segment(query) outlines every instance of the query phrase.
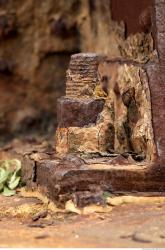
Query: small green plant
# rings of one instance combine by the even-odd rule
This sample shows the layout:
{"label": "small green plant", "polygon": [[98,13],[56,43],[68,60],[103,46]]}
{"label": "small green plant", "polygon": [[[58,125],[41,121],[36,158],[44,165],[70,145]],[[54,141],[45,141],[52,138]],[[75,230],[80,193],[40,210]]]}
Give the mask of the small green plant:
{"label": "small green plant", "polygon": [[110,192],[106,191],[104,192],[103,193],[103,198],[106,202],[107,198],[108,198],[112,196],[112,194]]}
{"label": "small green plant", "polygon": [[11,196],[15,194],[16,192],[15,188],[16,189],[20,182],[21,163],[18,159],[15,159],[11,160],[5,160],[0,162],[0,194],[4,195],[5,196]]}

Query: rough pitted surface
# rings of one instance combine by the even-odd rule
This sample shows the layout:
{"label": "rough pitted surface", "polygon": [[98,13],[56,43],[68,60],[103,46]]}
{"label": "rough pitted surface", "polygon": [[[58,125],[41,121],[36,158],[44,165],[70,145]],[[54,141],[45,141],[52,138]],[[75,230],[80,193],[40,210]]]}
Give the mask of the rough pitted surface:
{"label": "rough pitted surface", "polygon": [[123,43],[120,49],[121,51],[121,55],[126,58],[128,59],[132,59],[140,63],[144,63],[150,60],[154,60],[156,57],[156,53],[154,50],[154,42],[151,33],[146,34],[143,32],[141,33],[136,33],[136,35],[130,35]]}
{"label": "rough pitted surface", "polygon": [[[37,1],[29,0],[0,0],[0,72],[1,76],[0,85],[0,134],[1,142],[8,140],[19,135],[43,135],[47,136],[53,134],[57,125],[56,114],[56,100],[65,93],[65,72],[68,67],[70,56],[71,54],[81,52],[93,52],[93,54],[87,54],[83,62],[83,71],[87,79],[81,82],[82,72],[78,65],[73,63],[70,67],[75,82],[82,90],[78,97],[92,95],[98,80],[98,76],[94,73],[97,68],[97,63],[93,63],[93,59],[97,57],[96,53],[107,55],[111,58],[123,57],[129,58],[133,56],[136,61],[142,61],[150,59],[150,54],[152,54],[152,44],[153,40],[151,35],[153,32],[149,28],[143,35],[135,34],[140,31],[137,28],[130,40],[126,35],[127,20],[113,20],[113,11],[110,0],[95,1],[81,0],[60,1],[56,0]],[[75,95],[77,90],[71,85],[69,88],[70,81],[69,70],[68,72],[68,84],[67,93],[70,95]],[[140,2],[138,12],[139,17],[145,16],[143,8],[149,6]],[[99,96],[106,97],[106,86],[104,92],[97,88],[96,91]],[[80,59],[78,55],[72,56],[73,62]],[[89,73],[89,68],[85,61],[88,61],[91,66]],[[75,70],[77,70],[78,76],[75,78]],[[90,88],[86,87],[90,80]],[[157,12],[162,10],[157,6]],[[162,33],[159,38],[162,42]],[[127,8],[122,10],[126,12]],[[127,16],[124,12],[124,17]]]}
{"label": "rough pitted surface", "polygon": [[[10,136],[10,132],[32,131],[42,127],[44,131],[54,130],[55,121],[56,105],[56,99],[63,84],[64,71],[68,64],[70,54],[81,51],[89,51],[108,55],[109,61],[92,53],[72,55],[67,76],[66,98],[82,99],[83,105],[74,104],[69,112],[77,119],[77,123],[63,123],[67,109],[63,110],[61,121],[62,125],[58,127],[56,135],[56,152],[60,154],[74,153],[88,159],[85,165],[80,163],[82,159],[64,159],[55,161],[49,166],[51,156],[46,156],[47,162],[42,161],[42,165],[40,169],[40,161],[34,160],[36,156],[24,155],[26,181],[35,184],[47,186],[48,193],[52,194],[54,199],[64,201],[76,194],[75,199],[78,205],[98,198],[97,193],[91,189],[91,185],[99,186],[101,190],[152,191],[157,190],[161,191],[165,189],[164,182],[165,143],[164,112],[165,47],[164,16],[165,4],[164,0],[155,0],[153,4],[148,0],[146,10],[141,4],[137,20],[139,27],[126,35],[129,24],[124,20],[117,22],[112,19],[109,0],[97,1],[54,1],[48,0],[44,2],[37,1],[12,1],[0,2],[3,10],[0,17],[1,44],[0,51],[0,72],[2,76],[0,82],[1,95],[0,130]],[[99,105],[99,110],[94,108],[93,112],[86,112],[84,103],[92,99],[95,104],[104,103],[103,109]],[[74,105],[79,106],[79,109],[73,112]],[[11,8],[15,14],[11,19]],[[139,235],[135,234],[134,239],[139,239]],[[107,157],[105,162],[101,156]],[[121,10],[127,13],[127,8]],[[47,125],[54,124],[51,128]],[[117,156],[112,160],[111,156]],[[47,163],[47,169],[43,166]]]}
{"label": "rough pitted surface", "polygon": [[[103,60],[99,62],[97,75],[98,81],[93,92],[89,91],[85,98],[93,97],[99,99],[105,99],[104,109],[100,114],[95,125],[79,127],[58,128],[56,136],[58,138],[56,146],[57,152],[61,154],[70,152],[74,152],[88,159],[87,169],[74,171],[68,170],[57,182],[60,192],[63,196],[68,195],[67,189],[74,193],[75,191],[89,191],[89,185],[94,184],[98,185],[104,190],[131,190],[148,191],[155,190],[164,191],[164,179],[165,173],[164,169],[165,155],[164,148],[165,148],[164,109],[165,105],[164,100],[165,57],[164,52],[165,37],[164,22],[165,2],[160,0],[155,0],[154,5],[150,5],[140,13],[138,20],[140,26],[138,32],[134,32],[127,37],[120,48],[125,58],[132,60],[128,61],[117,60]],[[109,157],[109,153],[112,155],[117,152],[117,157],[108,161],[101,160],[101,155]],[[139,240],[141,236],[135,234],[134,239]],[[95,6],[96,10],[100,4],[96,4]],[[100,159],[94,158],[100,154]],[[83,195],[79,194],[83,202]],[[75,85],[76,91],[80,90]],[[135,61],[142,63],[142,64],[135,63]],[[81,64],[78,70],[81,71]],[[118,39],[118,45],[121,45]],[[138,33],[141,29],[143,32]],[[80,95],[76,92],[77,97]]]}
{"label": "rough pitted surface", "polygon": [[58,101],[57,109],[58,121],[58,126],[61,127],[82,127],[93,123],[95,124],[97,120],[98,116],[103,109],[104,105],[104,100],[94,99],[84,99],[86,100],[81,99],[65,98],[60,98]]}
{"label": "rough pitted surface", "polygon": [[66,94],[66,96],[78,97],[81,98],[85,96],[92,96],[93,93],[96,85],[98,84],[98,72],[97,70],[100,59],[98,55],[91,53],[82,53],[71,56],[71,59],[67,73]]}
{"label": "rough pitted surface", "polygon": [[[113,152],[120,153],[131,152],[135,154],[135,160],[152,160],[154,152],[153,134],[151,120],[151,111],[150,94],[147,76],[145,71],[142,66],[135,66],[135,64],[111,62],[104,60],[97,61],[98,56],[80,54],[71,58],[71,64],[76,62],[79,68],[75,68],[71,75],[69,85],[73,88],[70,94],[69,98],[64,98],[59,101],[59,128],[57,131],[56,149],[58,153],[68,152],[75,153],[108,153]],[[86,90],[91,89],[92,77],[86,81],[86,77],[93,66],[94,63],[98,65],[94,73],[98,78],[93,93],[83,96],[82,89],[74,80],[79,75],[78,71],[82,71],[80,83],[86,83]],[[88,66],[88,70],[86,74],[84,72],[84,60]],[[58,133],[63,134],[62,138],[65,138],[65,147]],[[91,97],[94,98],[91,103]],[[75,95],[74,99],[71,94]],[[93,64],[89,64],[91,60]],[[68,90],[68,81],[67,88]]]}
{"label": "rough pitted surface", "polygon": [[103,189],[102,191],[100,187],[100,190],[95,190],[95,189],[93,190],[81,192],[82,191],[76,192],[74,193],[72,199],[74,203],[77,207],[83,207],[87,206],[91,204],[101,205],[105,205],[105,201],[103,197]]}
{"label": "rough pitted surface", "polygon": [[[72,169],[73,171],[86,169],[85,165],[85,161],[79,157],[73,154],[68,154],[66,157],[62,158],[59,162],[55,163],[54,172],[53,170],[51,177],[50,175],[50,180],[48,183],[50,189],[52,189],[52,192],[49,194],[52,195],[52,199],[53,198],[58,195],[59,192],[60,194],[60,189],[58,189],[58,185],[53,185],[58,182],[58,180],[60,181],[63,176],[67,173],[69,169]],[[49,163],[48,161],[48,165],[49,167]],[[68,193],[70,192],[68,189]]]}

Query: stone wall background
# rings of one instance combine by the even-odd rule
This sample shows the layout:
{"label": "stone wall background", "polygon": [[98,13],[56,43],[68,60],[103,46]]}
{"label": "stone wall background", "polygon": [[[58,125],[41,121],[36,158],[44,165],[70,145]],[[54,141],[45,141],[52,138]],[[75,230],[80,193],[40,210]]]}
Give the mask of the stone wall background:
{"label": "stone wall background", "polygon": [[[114,0],[0,0],[0,144],[14,137],[25,136],[33,137],[41,135],[48,137],[54,135],[57,123],[56,118],[56,104],[57,98],[65,94],[65,73],[68,66],[71,54],[79,52],[96,52],[108,55],[112,58],[121,56],[120,45],[126,37],[125,23],[119,19],[117,14],[111,10],[112,5],[116,6],[118,1]],[[138,16],[151,2],[151,0],[137,0],[144,3],[138,9]],[[112,12],[116,21],[112,20]],[[137,30],[134,26],[134,34]]]}

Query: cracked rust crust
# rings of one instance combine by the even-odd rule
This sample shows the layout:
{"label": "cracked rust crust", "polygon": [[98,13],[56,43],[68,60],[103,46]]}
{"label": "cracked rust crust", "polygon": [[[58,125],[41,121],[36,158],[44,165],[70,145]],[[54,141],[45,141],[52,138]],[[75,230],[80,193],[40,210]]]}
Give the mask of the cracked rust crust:
{"label": "cracked rust crust", "polygon": [[[56,149],[57,155],[52,158],[48,156],[44,159],[39,159],[31,153],[24,156],[33,163],[29,167],[28,163],[23,169],[26,183],[41,185],[44,191],[53,199],[63,203],[67,200],[71,199],[81,206],[87,202],[102,201],[103,192],[136,191],[165,191],[165,125],[164,121],[165,113],[165,27],[164,22],[165,0],[154,0],[153,6],[149,0],[147,9],[140,10],[138,20],[140,29],[125,37],[124,22],[118,23],[112,20],[110,15],[106,17],[112,25],[111,36],[102,36],[94,43],[96,37],[93,32],[83,44],[88,52],[92,47],[92,51],[102,52],[109,55],[110,59],[92,53],[73,55],[67,73],[66,96],[59,103],[59,126],[56,133]],[[98,11],[94,19],[91,13],[91,18],[83,22],[81,32],[86,28],[86,24],[94,24],[99,13],[105,8],[105,4],[101,5],[98,0],[94,7]],[[105,34],[110,31],[103,21],[104,27],[97,22],[95,29],[100,35],[100,29]],[[66,155],[60,159],[55,159],[58,155]],[[83,1],[82,8],[87,5],[87,1]],[[107,52],[107,44],[112,45]],[[105,50],[101,49],[106,42]],[[55,30],[57,34],[57,25],[55,24]],[[90,31],[91,25],[88,25]]]}
{"label": "cracked rust crust", "polygon": [[[132,64],[103,61],[102,57],[98,63],[98,57],[92,54],[78,54],[74,57],[72,57],[70,65],[72,65],[72,61],[79,66],[81,61],[86,62],[88,69],[82,69],[80,81],[86,89],[91,88],[90,84],[92,80],[86,82],[86,78],[90,68],[90,61],[98,64],[94,71],[94,78],[90,79],[98,79],[95,82],[95,89],[99,86],[100,92],[95,91],[92,93],[83,95],[80,87],[73,79],[72,84],[75,89],[70,90],[70,86],[68,87],[70,92],[66,92],[68,97],[60,101],[59,118],[59,127],[56,133],[56,147],[57,153],[80,153],[84,154],[97,153],[106,153],[113,152],[119,154],[131,152],[140,156],[142,160],[152,161],[155,149],[153,138],[151,115],[151,106],[150,93],[147,75],[143,67]],[[104,97],[99,93],[106,93]],[[89,105],[92,99],[94,104]]]}
{"label": "cracked rust crust", "polygon": [[[69,100],[68,105],[68,115],[67,112],[67,106],[61,103],[60,109],[64,113],[59,115],[60,124],[56,133],[56,152],[60,155],[67,155],[56,161],[42,161],[35,163],[39,172],[36,180],[39,186],[43,186],[50,197],[62,204],[67,200],[71,199],[81,206],[87,202],[102,201],[103,191],[113,192],[136,191],[165,191],[165,172],[164,168],[165,160],[165,124],[164,126],[165,100],[164,96],[165,90],[165,40],[164,23],[165,1],[155,0],[151,15],[152,15],[152,30],[147,26],[143,27],[143,31],[140,35],[136,33],[128,37],[123,44],[126,55],[124,59],[117,59],[112,60],[113,56],[109,59],[92,54],[79,54],[72,56],[68,72],[67,73],[66,96]],[[98,110],[97,108],[90,113],[90,105],[87,105],[90,99],[94,104],[102,102],[104,106]],[[74,122],[68,121],[69,113],[73,115]],[[145,18],[145,12],[141,14],[141,25]],[[78,117],[77,113],[81,112],[86,115]],[[86,117],[87,113],[91,115],[93,120]],[[46,175],[47,177],[47,182],[43,182]],[[156,54],[154,60],[151,55]],[[143,32],[147,28],[147,33]],[[154,45],[152,39],[154,35]],[[152,50],[156,47],[156,52]],[[124,39],[120,37],[120,41]],[[129,57],[129,61],[125,60]]]}
{"label": "cracked rust crust", "polygon": [[[164,168],[165,160],[165,129],[164,124],[165,100],[164,96],[165,76],[165,40],[164,23],[165,1],[155,0],[152,8],[150,8],[151,15],[152,29],[151,33],[154,37],[154,44],[150,32],[136,34],[129,36],[122,46],[125,59],[106,60],[105,58],[99,59],[99,64],[91,65],[92,75],[90,72],[90,63],[87,68],[77,61],[77,70],[81,73],[81,77],[77,80],[83,83],[80,89],[76,82],[72,82],[74,87],[69,93],[66,90],[67,96],[78,98],[85,100],[92,97],[98,99],[102,99],[105,101],[103,109],[99,114],[96,122],[81,127],[75,126],[69,126],[66,128],[58,128],[56,135],[56,149],[58,154],[75,153],[84,158],[85,163],[80,166],[76,167],[75,162],[70,165],[69,157],[64,163],[62,159],[50,181],[50,185],[47,190],[55,190],[50,192],[53,199],[62,202],[76,192],[91,191],[91,199],[95,197],[95,193],[92,197],[91,185],[95,185],[95,191],[99,186],[102,190],[115,191],[161,191],[165,190],[165,172]],[[141,14],[140,25],[147,17],[145,11]],[[88,69],[90,82],[82,80],[84,72],[84,79],[88,78]],[[143,31],[150,28],[143,25]],[[86,89],[85,94],[81,92],[82,88]],[[91,55],[93,59],[97,56]],[[139,48],[142,44],[143,49]],[[153,51],[155,45],[156,51]],[[125,60],[129,58],[128,62]]]}

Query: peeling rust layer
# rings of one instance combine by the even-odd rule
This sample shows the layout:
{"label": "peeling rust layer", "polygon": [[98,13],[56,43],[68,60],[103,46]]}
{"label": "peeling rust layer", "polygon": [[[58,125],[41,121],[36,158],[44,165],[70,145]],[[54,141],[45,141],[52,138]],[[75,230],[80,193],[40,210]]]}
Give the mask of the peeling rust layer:
{"label": "peeling rust layer", "polygon": [[[102,192],[107,191],[111,193],[118,192],[132,192],[137,191],[142,192],[165,191],[165,182],[164,184],[165,173],[159,174],[155,177],[154,171],[151,171],[150,167],[133,165],[128,167],[129,166],[120,165],[116,166],[109,164],[99,164],[89,165],[86,164],[79,159],[77,160],[74,156],[71,165],[69,158],[64,160],[58,163],[49,161],[45,162],[44,161],[37,164],[37,166],[41,171],[40,175],[45,175],[45,171],[42,171],[44,168],[48,170],[50,176],[50,170],[49,166],[53,165],[54,173],[49,177],[49,182],[47,186],[47,193],[51,199],[58,201],[59,205],[63,204],[65,200],[71,199],[78,202],[79,206],[83,206],[86,202],[93,203],[95,199],[101,202],[101,197],[104,197]],[[76,168],[76,161],[80,162],[79,163]],[[88,196],[88,199],[86,201],[84,196]],[[42,185],[41,181],[40,183],[41,187]]]}
{"label": "peeling rust layer", "polygon": [[[62,159],[55,168],[56,169],[49,182],[48,188],[51,198],[63,203],[66,199],[73,198],[73,194],[77,195],[83,201],[83,193],[88,196],[89,192],[91,192],[91,200],[96,196],[91,190],[91,186],[95,186],[94,190],[102,189],[100,190],[113,192],[118,191],[165,191],[165,172],[164,168],[165,160],[165,127],[164,123],[165,111],[165,45],[165,26],[164,21],[165,5],[165,1],[155,0],[151,9],[150,7],[152,27],[142,27],[148,30],[143,33],[129,36],[125,42],[126,47],[121,47],[129,53],[125,57],[130,59],[128,62],[116,59],[99,61],[98,68],[91,67],[92,72],[95,72],[95,88],[89,88],[91,81],[90,77],[87,81],[83,81],[83,76],[85,79],[85,71],[77,81],[87,85],[86,90],[91,89],[83,96],[79,87],[70,79],[73,85],[73,91],[76,97],[87,98],[92,97],[105,99],[104,107],[97,120],[95,126],[82,127],[70,126],[65,129],[60,127],[57,131],[56,137],[63,139],[57,141],[57,152],[62,154],[62,147],[65,154],[70,152],[82,155],[86,153],[90,155],[88,160],[84,159],[86,161],[77,167],[74,161],[70,163],[70,159],[65,160],[65,164]],[[145,156],[139,165],[136,160],[125,164],[125,154],[131,151]],[[97,159],[90,153],[102,155],[106,153],[116,153],[119,155],[112,160]],[[150,57],[153,51],[153,42],[152,37],[149,38],[151,29],[157,51],[154,52],[156,56]],[[81,73],[82,64],[78,60],[77,69]],[[145,21],[145,13],[141,13],[141,18],[140,22]],[[144,63],[139,65],[134,61]],[[149,39],[146,45],[145,44],[145,39]],[[92,163],[93,159],[97,163]],[[145,51],[145,48],[150,51]]]}
{"label": "peeling rust layer", "polygon": [[[95,203],[104,204],[103,194],[105,190],[111,193],[120,192],[131,192],[135,191],[144,192],[165,191],[165,172],[158,169],[151,168],[151,165],[145,165],[142,163],[136,164],[132,162],[126,164],[121,162],[118,156],[94,158],[92,159],[87,158],[83,159],[75,155],[68,155],[62,159],[58,159],[51,147],[47,144],[35,144],[37,145],[26,144],[22,142],[11,145],[0,151],[1,159],[12,158],[17,158],[21,160],[22,164],[22,179],[28,187],[33,187],[40,186],[41,190],[54,201],[57,201],[59,206],[62,206],[67,200],[71,199],[80,207],[86,206],[88,204]],[[114,165],[114,160],[116,157],[116,162]],[[24,150],[21,149],[24,144]]]}
{"label": "peeling rust layer", "polygon": [[[70,55],[79,52],[91,52],[107,55],[111,58],[122,57],[139,62],[145,62],[152,59],[154,52],[152,27],[151,22],[152,17],[149,10],[151,0],[139,0],[138,2],[130,0],[113,1],[109,0],[70,0],[66,2],[66,0],[47,0],[46,2],[29,0],[17,0],[13,1],[9,0],[0,0],[0,71],[1,75],[0,86],[0,132],[1,143],[5,142],[19,135],[25,136],[33,133],[34,136],[45,135],[53,136],[54,129],[57,125],[56,114],[56,104],[57,98],[64,94],[65,86],[65,72],[68,66]],[[90,61],[88,66],[88,56],[82,63],[80,67],[72,62],[68,74],[68,85],[67,94],[74,94],[75,90],[75,86],[70,83],[69,78],[72,75],[76,84],[82,89],[82,95],[92,94],[98,79],[96,72],[97,67],[97,63]],[[82,65],[84,66],[83,71],[86,75],[86,82],[91,79],[90,88],[86,88],[81,81]],[[121,6],[121,19],[113,18],[114,6],[119,15],[117,6]],[[136,25],[134,35],[130,34],[126,35],[130,25]],[[127,4],[126,8],[122,8],[123,4]],[[80,75],[75,78],[75,72]],[[77,56],[73,56],[76,60],[78,60]],[[126,16],[130,20],[127,22]],[[96,60],[97,55],[93,56]],[[33,18],[34,22],[30,22]],[[132,23],[132,16],[134,20]]]}
{"label": "peeling rust layer", "polygon": [[[114,36],[112,40],[107,40],[103,42],[113,41],[112,51],[110,61],[95,54],[77,54],[72,56],[69,68],[67,72],[66,97],[60,104],[59,113],[59,126],[56,133],[56,153],[65,155],[63,159],[58,159],[53,150],[53,155],[42,149],[29,150],[25,153],[18,150],[13,152],[23,161],[23,179],[29,186],[38,185],[42,187],[49,197],[62,203],[71,198],[79,206],[83,206],[92,202],[103,202],[103,192],[136,191],[165,191],[165,125],[164,121],[165,113],[165,28],[164,20],[165,6],[165,0],[155,0],[151,15],[152,27],[144,27],[143,33],[137,33],[127,38],[123,35],[124,27],[122,23],[115,26],[116,30],[112,32]],[[53,32],[63,37],[63,33],[58,30],[60,19],[53,23]],[[129,61],[119,59],[111,60],[115,55],[120,57],[124,49],[124,58],[129,58]],[[101,2],[98,1],[93,7],[100,11]],[[90,37],[88,41],[90,48],[95,45]],[[67,30],[66,23],[62,21],[63,30]],[[101,28],[105,31],[108,27],[104,24]],[[39,151],[41,157],[35,154],[35,150]],[[96,24],[96,33],[101,29]],[[98,51],[100,40],[96,42]],[[103,4],[101,11],[105,8],[105,4]],[[93,24],[95,19],[89,21]],[[82,30],[86,27],[82,24]],[[112,21],[109,14],[108,19]],[[155,30],[153,41],[153,30]],[[153,42],[155,43],[155,52]]]}
{"label": "peeling rust layer", "polygon": [[[75,75],[70,77],[71,84],[74,88],[68,97],[59,100],[59,110],[58,108],[59,124],[56,134],[56,147],[57,153],[63,154],[68,153],[80,153],[85,154],[96,153],[108,153],[112,152],[120,154],[125,153],[135,154],[135,159],[151,161],[155,150],[154,146],[152,126],[151,115],[151,105],[149,85],[147,76],[143,65],[133,63],[125,61],[109,61],[98,57],[94,54],[78,54],[72,57],[70,65],[75,64],[82,69],[80,81],[86,88],[86,94],[82,95],[82,89],[73,81],[79,75],[75,69]],[[87,74],[83,67],[84,67],[85,60],[88,65],[88,73],[91,68],[90,62],[96,63],[97,67],[94,74],[97,78],[93,92],[87,91],[91,89],[92,78],[86,81]],[[79,62],[82,61],[83,65]]]}

